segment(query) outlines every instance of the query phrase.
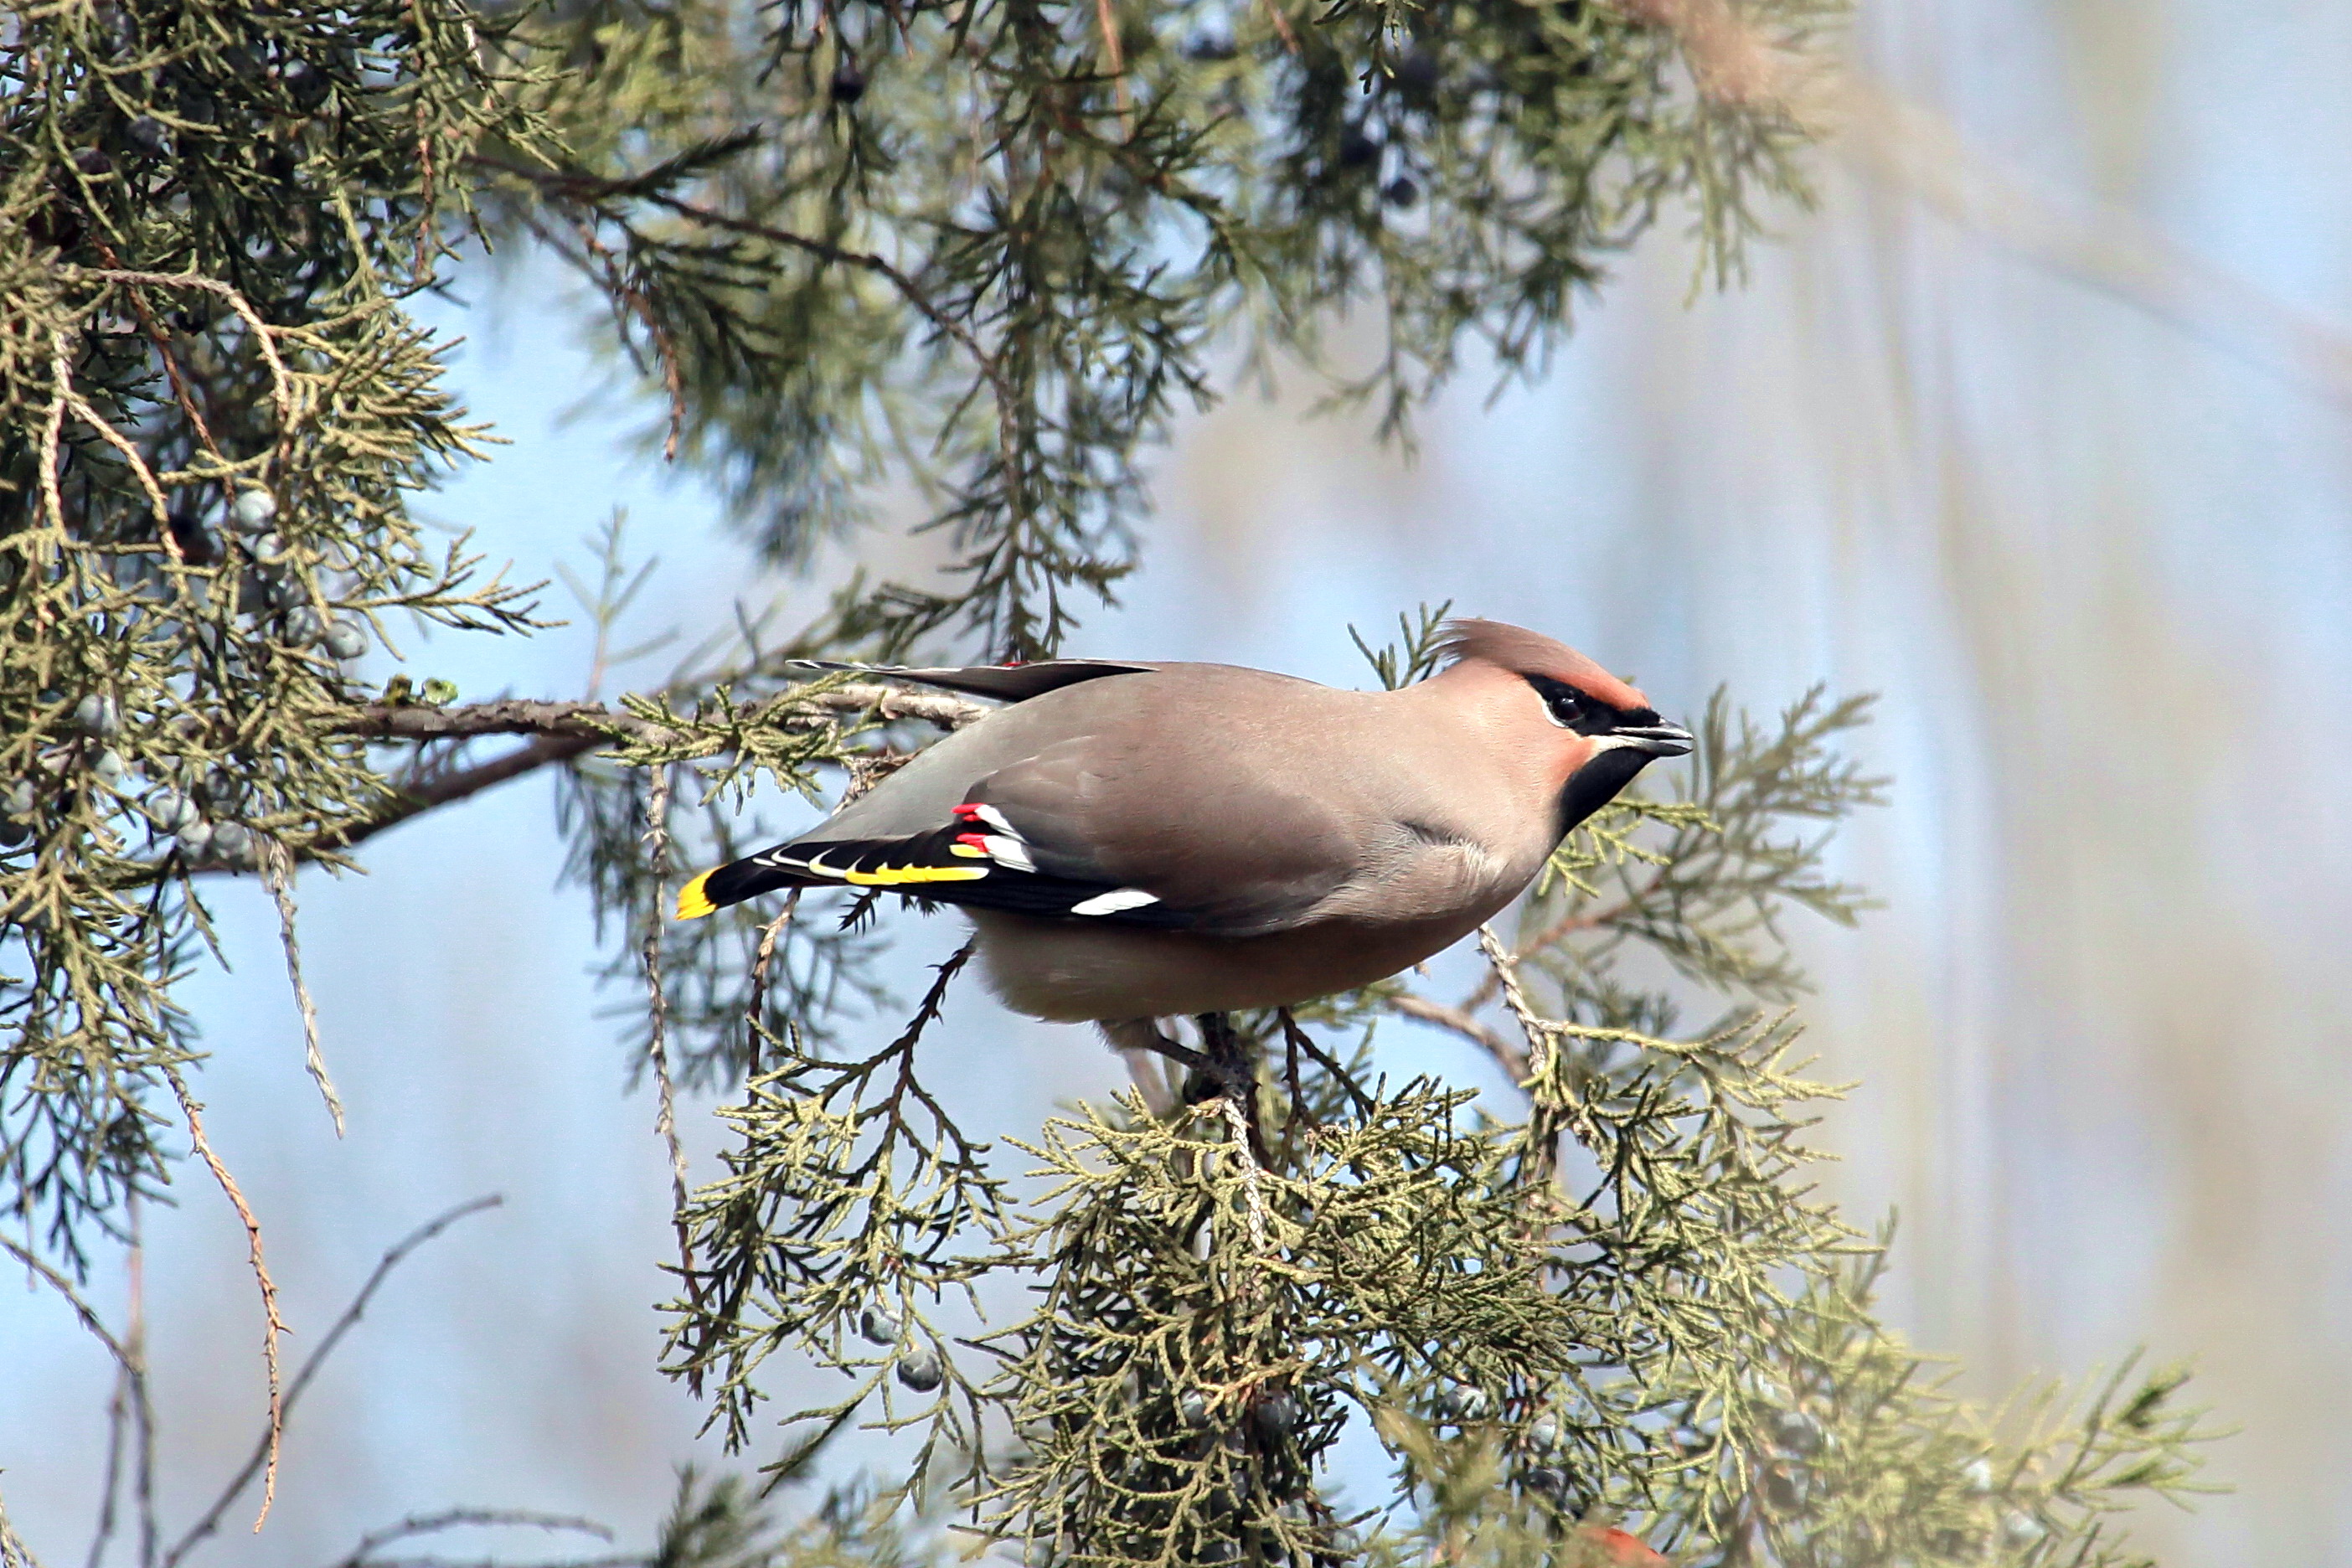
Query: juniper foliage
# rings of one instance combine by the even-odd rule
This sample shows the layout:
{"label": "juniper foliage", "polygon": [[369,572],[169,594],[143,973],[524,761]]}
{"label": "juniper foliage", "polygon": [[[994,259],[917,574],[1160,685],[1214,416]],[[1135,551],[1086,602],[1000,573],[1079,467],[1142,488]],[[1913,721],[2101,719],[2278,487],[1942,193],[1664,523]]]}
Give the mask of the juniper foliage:
{"label": "juniper foliage", "polygon": [[[2123,1564],[2105,1511],[2190,1487],[2199,1427],[2168,1373],[2003,1415],[1958,1404],[1870,1313],[1880,1251],[1811,1192],[1803,1133],[1825,1095],[1795,1055],[1790,912],[1851,920],[1865,900],[1822,871],[1824,835],[1882,788],[1836,752],[1865,706],[1811,695],[1772,723],[1711,703],[1683,795],[1620,800],[1565,843],[1475,992],[1450,1006],[1391,983],[1289,1015],[1201,1021],[1229,1087],[1202,1100],[1159,1073],[1038,1131],[961,1128],[923,1078],[925,1047],[954,1026],[956,958],[887,1044],[864,1037],[881,992],[872,905],[662,919],[679,873],[765,840],[799,804],[868,784],[976,704],[806,671],[795,658],[1044,653],[1135,563],[1145,456],[1226,363],[1305,374],[1402,439],[1411,410],[1470,360],[1531,374],[1611,255],[1671,212],[1690,223],[1706,272],[1728,278],[1765,195],[1798,198],[1802,126],[1766,72],[1829,16],[1811,0],[1739,5],[983,0],[572,0],[530,7],[447,0],[46,0],[0,22],[0,1196],[9,1255],[72,1303],[121,1363],[123,1420],[144,1423],[147,1368],[76,1292],[89,1260],[193,1157],[246,1218],[268,1321],[272,1422],[260,1451],[164,1559],[176,1563],[251,1483],[275,1479],[278,1319],[257,1218],[203,1136],[194,1025],[173,998],[210,942],[208,896],[249,877],[276,900],[299,998],[295,868],[347,866],[367,837],[527,773],[553,771],[575,879],[593,898],[667,1126],[679,1086],[735,1093],[723,1175],[677,1196],[679,1259],[665,1362],[781,1479],[856,1422],[909,1430],[908,1467],[780,1531],[743,1483],[688,1481],[650,1563],[898,1566],[950,1551],[940,1522],[1038,1561],[1103,1565],[1623,1560],[1620,1521],[1686,1564]],[[790,566],[859,524],[883,484],[911,485],[952,560],[941,582],[847,585],[808,626],[753,607],[655,689],[599,698],[634,584],[617,521],[595,540],[602,581],[574,587],[601,636],[586,699],[467,702],[423,668],[363,691],[352,662],[428,626],[500,635],[542,625],[537,594],[422,531],[411,501],[486,441],[441,384],[446,348],[407,309],[467,246],[559,259],[583,279],[625,383],[664,408],[647,439],[719,480],[762,552]],[[1507,1074],[1516,1100],[1382,1076],[1382,1038],[1405,1019],[1441,1026]],[[779,1354],[837,1371],[840,1397],[768,1426],[761,1386]],[[1427,672],[1437,615],[1368,656],[1390,685]],[[0,1563],[30,1560],[0,1512]],[[370,1536],[353,1561],[436,1525]]]}

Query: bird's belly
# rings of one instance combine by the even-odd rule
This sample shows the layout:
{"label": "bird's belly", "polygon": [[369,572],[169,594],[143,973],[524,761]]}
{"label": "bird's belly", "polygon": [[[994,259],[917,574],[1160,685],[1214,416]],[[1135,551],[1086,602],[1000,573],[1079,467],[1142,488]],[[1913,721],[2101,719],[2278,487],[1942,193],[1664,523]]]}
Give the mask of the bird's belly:
{"label": "bird's belly", "polygon": [[991,987],[1010,1008],[1044,1019],[1076,1021],[1177,1016],[1292,1005],[1384,979],[1438,952],[1476,927],[1492,910],[1484,907],[1423,921],[1378,926],[1333,920],[1263,936],[1232,938],[973,910],[984,973]]}

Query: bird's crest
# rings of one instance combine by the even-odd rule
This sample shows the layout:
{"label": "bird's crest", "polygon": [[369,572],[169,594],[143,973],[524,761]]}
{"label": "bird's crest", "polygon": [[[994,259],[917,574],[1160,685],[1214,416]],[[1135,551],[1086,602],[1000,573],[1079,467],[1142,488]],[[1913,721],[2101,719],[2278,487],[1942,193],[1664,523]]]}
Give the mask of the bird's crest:
{"label": "bird's crest", "polygon": [[1645,696],[1586,657],[1549,637],[1504,623],[1476,618],[1457,618],[1445,621],[1437,651],[1450,664],[1476,659],[1524,676],[1541,676],[1563,681],[1622,711],[1649,708]]}

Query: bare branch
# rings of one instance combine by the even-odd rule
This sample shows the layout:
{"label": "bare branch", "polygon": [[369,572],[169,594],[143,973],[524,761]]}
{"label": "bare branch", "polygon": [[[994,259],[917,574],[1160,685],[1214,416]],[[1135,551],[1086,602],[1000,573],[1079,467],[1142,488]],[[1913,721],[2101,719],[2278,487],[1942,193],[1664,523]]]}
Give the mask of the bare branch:
{"label": "bare branch", "polygon": [[1494,1057],[1510,1076],[1514,1084],[1524,1082],[1528,1073],[1528,1057],[1466,1010],[1454,1007],[1414,993],[1402,992],[1387,997],[1387,1005],[1396,1013],[1450,1031],[1475,1044]]}
{"label": "bare branch", "polygon": [[340,1139],[346,1130],[343,1107],[325,1065],[320,1047],[316,1008],[304,977],[299,945],[297,910],[291,889],[292,859],[283,843],[273,837],[265,837],[261,844],[261,871],[280,918],[282,951],[304,1031],[306,1068],[321,1093]]}
{"label": "bare branch", "polygon": [[278,1311],[277,1289],[264,1261],[262,1234],[257,1219],[234,1178],[210,1145],[201,1121],[202,1104],[194,1098],[177,1067],[167,1064],[162,1068],[185,1117],[193,1145],[233,1205],[247,1234],[250,1263],[260,1290],[265,1317],[264,1351],[268,1398],[268,1426],[263,1447],[264,1494],[253,1530],[260,1531],[272,1505],[283,1427],[284,1408],[281,1394],[278,1341],[285,1326]]}
{"label": "bare branch", "polygon": [[[660,740],[669,731],[625,710],[591,701],[514,700],[443,708],[419,704],[373,703],[331,720],[326,732],[394,742],[430,742],[516,734],[534,736],[529,743],[477,765],[418,776],[401,784],[374,816],[298,846],[293,850],[301,860],[343,851],[424,813],[545,767],[575,760],[622,735]],[[994,710],[991,706],[944,694],[872,683],[856,683],[822,691],[782,695],[757,716],[777,723],[795,725],[871,710],[887,720],[927,721],[947,731],[961,728]],[[190,869],[201,873],[230,870],[226,864],[207,863]]]}
{"label": "bare branch", "polygon": [[[590,701],[509,699],[446,708],[410,703],[374,703],[355,709],[327,726],[330,733],[394,741],[446,740],[500,734],[521,734],[582,740],[590,745],[625,734],[661,738],[668,731],[622,709]],[[784,693],[753,714],[758,720],[786,724],[804,724],[873,709],[887,720],[919,719],[949,729],[960,728],[994,710],[991,706],[946,694],[861,681],[820,691]]]}
{"label": "bare branch", "polygon": [[[282,1422],[348,1331],[360,1321],[376,1292],[394,1268],[413,1252],[464,1217],[503,1205],[502,1195],[492,1194],[460,1204],[422,1225],[386,1249],[352,1300],[311,1352],[288,1388],[278,1422],[260,1438],[251,1457],[206,1510],[162,1559],[161,1568],[174,1568],[194,1546],[215,1531],[220,1518],[271,1459]],[[362,1553],[383,1542],[373,1536],[362,1543]],[[466,1521],[457,1522],[539,1522],[530,1520]],[[580,1528],[601,1531],[601,1527],[583,1523]]]}
{"label": "bare branch", "polygon": [[791,889],[780,912],[763,929],[755,957],[747,1005],[746,1079],[756,1079],[760,1074],[762,1024],[772,962],[778,939],[795,913],[803,889]]}
{"label": "bare branch", "polygon": [[646,1053],[654,1073],[657,1100],[655,1131],[663,1141],[670,1163],[674,1222],[681,1281],[698,1310],[701,1305],[699,1278],[695,1266],[688,1212],[688,1165],[677,1127],[675,1087],[669,1067],[667,1041],[669,1023],[669,1006],[664,983],[662,956],[670,843],[667,820],[670,798],[668,768],[656,766],[650,772],[644,838],[648,847],[649,884],[646,923],[641,950],[647,991],[650,1019]]}
{"label": "bare branch", "polygon": [[126,1347],[104,1324],[93,1307],[81,1296],[71,1281],[33,1252],[4,1235],[0,1235],[0,1249],[17,1260],[65,1300],[87,1331],[101,1344],[126,1373],[135,1371],[135,1363]]}
{"label": "bare branch", "polygon": [[517,1526],[583,1533],[606,1542],[614,1539],[611,1529],[598,1521],[581,1517],[542,1513],[532,1510],[454,1508],[436,1514],[411,1516],[364,1537],[338,1568],[359,1568],[384,1546],[409,1537],[463,1527]]}

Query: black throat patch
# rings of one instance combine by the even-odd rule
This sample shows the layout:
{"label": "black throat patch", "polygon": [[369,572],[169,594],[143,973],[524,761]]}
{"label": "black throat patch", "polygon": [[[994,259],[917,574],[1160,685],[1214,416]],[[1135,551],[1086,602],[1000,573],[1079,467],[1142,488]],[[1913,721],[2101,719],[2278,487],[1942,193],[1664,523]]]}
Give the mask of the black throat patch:
{"label": "black throat patch", "polygon": [[1570,777],[1559,796],[1558,837],[1562,837],[1616,796],[1653,759],[1650,753],[1629,745],[1605,749]]}

